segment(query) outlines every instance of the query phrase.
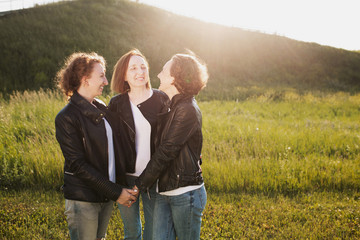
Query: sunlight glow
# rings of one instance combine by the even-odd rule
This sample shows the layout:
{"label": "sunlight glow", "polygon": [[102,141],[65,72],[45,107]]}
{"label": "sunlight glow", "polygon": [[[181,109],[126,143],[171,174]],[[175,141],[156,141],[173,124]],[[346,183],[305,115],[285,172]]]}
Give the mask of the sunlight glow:
{"label": "sunlight glow", "polygon": [[[155,6],[172,12],[201,20],[239,28],[284,36],[301,41],[314,42],[321,44],[349,50],[360,50],[360,35],[359,31],[360,15],[358,9],[360,9],[360,0],[267,0],[136,0],[132,1]],[[42,4],[60,1],[58,0],[0,0],[0,12],[30,7],[36,4]]]}
{"label": "sunlight glow", "polygon": [[350,50],[360,50],[360,34],[357,29],[360,22],[360,15],[358,12],[360,2],[356,0],[280,0],[215,0],[211,1],[207,0],[140,0],[139,2],[151,5],[168,10],[175,13],[199,19],[205,21],[257,31],[284,36],[301,41],[312,42]]}

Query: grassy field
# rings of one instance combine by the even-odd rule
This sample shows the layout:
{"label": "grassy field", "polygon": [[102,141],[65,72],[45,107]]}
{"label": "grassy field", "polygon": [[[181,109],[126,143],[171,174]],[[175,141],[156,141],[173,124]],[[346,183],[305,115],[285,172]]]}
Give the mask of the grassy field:
{"label": "grassy field", "polygon": [[[289,90],[280,95],[270,89],[262,94],[250,95],[246,101],[201,101],[199,105],[203,113],[204,146],[203,151],[203,170],[208,192],[208,203],[204,213],[201,239],[360,239],[360,95],[351,95],[344,93],[329,95],[318,93],[310,93],[301,95]],[[67,102],[56,92],[37,91],[13,94],[9,100],[0,99],[0,166],[0,239],[67,239],[67,228],[63,211],[65,202],[59,189],[62,183],[63,157],[54,136],[54,119],[56,114]],[[123,235],[122,223],[118,211],[114,211],[108,233],[108,239],[121,239]],[[105,102],[109,102],[110,96],[102,97]]]}
{"label": "grassy field", "polygon": [[[360,211],[360,195],[349,195],[341,193],[332,193],[328,192],[301,194],[295,197],[286,197],[281,195],[274,197],[269,197],[262,194],[248,194],[244,193],[232,194],[219,194],[208,192],[209,199],[204,214],[201,235],[201,239],[314,239],[358,239],[360,235],[359,223]],[[68,239],[68,232],[64,213],[64,201],[61,193],[53,191],[35,191],[29,189],[20,191],[1,191],[0,202],[0,239]],[[114,207],[113,216],[109,225],[107,239],[123,239],[122,221],[119,212]]]}

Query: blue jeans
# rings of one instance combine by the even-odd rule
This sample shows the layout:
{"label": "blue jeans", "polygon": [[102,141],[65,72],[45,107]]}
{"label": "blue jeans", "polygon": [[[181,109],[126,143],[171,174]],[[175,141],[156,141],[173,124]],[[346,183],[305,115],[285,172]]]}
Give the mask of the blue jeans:
{"label": "blue jeans", "polygon": [[[153,212],[155,204],[155,200],[159,194],[156,191],[156,187],[155,185],[150,189],[149,194],[151,199],[149,199],[148,194],[140,191],[140,195],[136,202],[130,207],[124,206],[118,203],[118,206],[122,219],[124,226],[124,240],[141,240],[142,225],[140,218],[140,204],[139,202],[141,197],[143,205],[145,223],[143,237],[144,240],[152,240],[153,220]],[[130,176],[126,177],[127,182],[131,188],[135,185],[135,179],[138,177]]]}
{"label": "blue jeans", "polygon": [[153,239],[159,239],[163,240],[168,239],[175,240],[176,236],[177,236],[179,240],[193,240],[200,239],[201,217],[206,204],[207,198],[205,187],[203,185],[201,188],[176,196],[170,196],[158,195],[155,205],[154,214],[154,220]]}
{"label": "blue jeans", "polygon": [[107,227],[112,213],[114,202],[110,201],[106,203],[96,203],[71,200],[65,199],[65,214],[67,218],[68,226],[71,240],[86,240],[100,238],[105,238],[106,234]]}

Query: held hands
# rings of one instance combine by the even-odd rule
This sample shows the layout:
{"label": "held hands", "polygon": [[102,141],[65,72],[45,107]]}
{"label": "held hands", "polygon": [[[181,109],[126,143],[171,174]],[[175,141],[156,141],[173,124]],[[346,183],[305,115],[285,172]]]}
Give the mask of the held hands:
{"label": "held hands", "polygon": [[138,190],[130,189],[126,189],[124,188],[121,193],[119,197],[116,202],[122,205],[130,207],[137,199],[138,194]]}
{"label": "held hands", "polygon": [[140,192],[136,185],[133,185],[135,186],[131,189],[136,193],[136,197],[138,198],[138,197],[140,193]]}

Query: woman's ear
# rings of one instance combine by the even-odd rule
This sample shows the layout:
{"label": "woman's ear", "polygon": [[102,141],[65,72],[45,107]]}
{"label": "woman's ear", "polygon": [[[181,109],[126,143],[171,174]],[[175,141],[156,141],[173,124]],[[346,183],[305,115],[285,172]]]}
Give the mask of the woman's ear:
{"label": "woman's ear", "polygon": [[87,80],[87,77],[85,76],[84,75],[81,79],[81,85],[85,86],[89,86],[89,84]]}

